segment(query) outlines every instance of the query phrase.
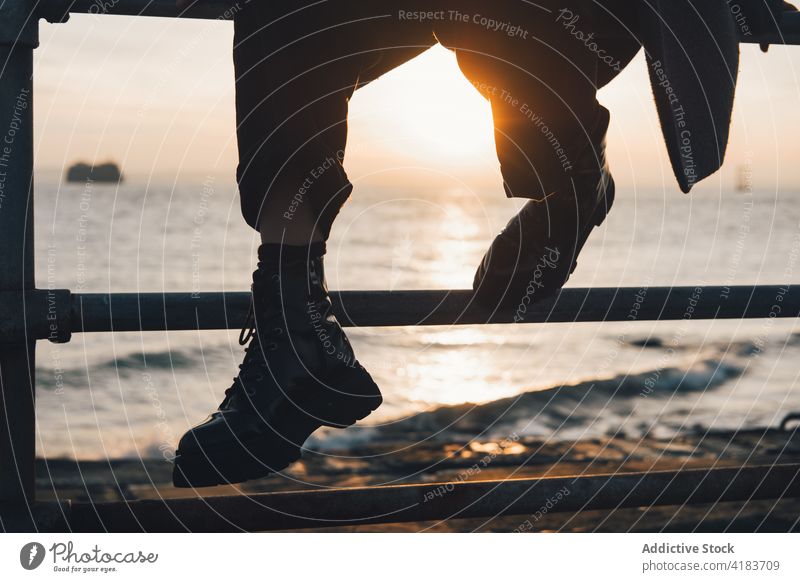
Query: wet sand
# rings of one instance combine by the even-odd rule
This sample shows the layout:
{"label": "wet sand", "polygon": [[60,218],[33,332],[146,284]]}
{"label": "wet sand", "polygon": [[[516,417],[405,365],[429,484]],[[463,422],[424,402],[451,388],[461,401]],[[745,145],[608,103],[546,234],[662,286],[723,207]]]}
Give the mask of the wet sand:
{"label": "wet sand", "polygon": [[[668,440],[649,437],[633,440],[619,437],[563,442],[534,438],[489,442],[422,443],[407,449],[389,444],[352,449],[338,455],[310,454],[282,474],[237,485],[192,491],[177,489],[171,486],[171,464],[160,460],[81,461],[53,459],[37,461],[37,495],[40,500],[68,499],[90,502],[186,497],[196,495],[229,495],[337,487],[475,480],[564,476],[694,468],[800,463],[800,430],[758,429],[735,432],[688,433]],[[417,532],[422,531],[488,531],[507,532],[523,529],[528,531],[677,532],[777,532],[800,531],[800,498],[771,501],[730,502],[682,507],[674,506],[565,513],[552,512],[534,516],[512,516],[489,519],[462,519],[434,522],[343,527],[317,531]]]}

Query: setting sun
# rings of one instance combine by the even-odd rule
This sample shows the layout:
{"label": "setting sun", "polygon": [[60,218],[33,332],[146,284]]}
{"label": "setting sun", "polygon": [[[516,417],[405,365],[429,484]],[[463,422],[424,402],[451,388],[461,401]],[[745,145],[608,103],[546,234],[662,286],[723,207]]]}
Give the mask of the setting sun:
{"label": "setting sun", "polygon": [[[356,92],[351,102],[350,145],[357,148],[361,141],[372,144],[379,143],[394,156],[412,155],[417,160],[432,160],[450,165],[471,165],[495,159],[492,118],[489,104],[460,72],[454,54],[437,45],[409,63]],[[376,118],[382,119],[380,124],[375,123]]]}

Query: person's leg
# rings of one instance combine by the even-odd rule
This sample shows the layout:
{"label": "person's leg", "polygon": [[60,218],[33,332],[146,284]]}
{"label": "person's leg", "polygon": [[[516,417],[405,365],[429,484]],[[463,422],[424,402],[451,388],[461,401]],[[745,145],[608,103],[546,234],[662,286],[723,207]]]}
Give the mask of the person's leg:
{"label": "person's leg", "polygon": [[300,245],[327,239],[333,221],[352,190],[343,167],[347,133],[348,102],[355,89],[419,54],[435,42],[430,29],[419,26],[388,27],[386,1],[355,3],[344,0],[329,0],[323,3],[311,2],[266,2],[245,8],[250,14],[236,19],[235,58],[237,98],[237,135],[240,158],[237,174],[244,218],[261,234],[262,242]]}
{"label": "person's leg", "polygon": [[[326,238],[318,221],[320,205],[332,198],[340,200],[332,204],[340,206],[349,194],[351,187],[342,168],[340,156],[345,144],[347,103],[357,81],[362,56],[350,53],[336,54],[339,41],[331,30],[326,30],[323,10],[309,2],[291,4],[280,2],[250,2],[235,19],[234,58],[236,81],[236,113],[239,162],[237,173],[243,215],[248,224],[260,232],[264,243],[303,245]],[[316,171],[324,166],[325,172]]]}
{"label": "person's leg", "polygon": [[[589,0],[543,1],[533,4],[512,2],[494,5],[489,13],[484,6],[483,17],[491,19],[496,25],[475,31],[476,22],[443,31],[448,45],[455,49],[463,72],[491,101],[495,126],[496,145],[507,196],[532,199],[493,243],[475,274],[476,299],[487,307],[509,309],[522,319],[529,304],[558,292],[575,267],[575,260],[593,226],[602,222],[613,200],[613,183],[605,163],[605,138],[609,113],[595,100],[599,81],[607,82],[627,64],[638,49],[636,41],[604,41],[615,19],[597,15],[598,6]],[[612,46],[621,52],[614,55]]]}
{"label": "person's leg", "polygon": [[375,33],[376,17],[358,2],[359,13],[347,11],[355,4],[338,0],[323,3],[251,2],[236,16],[234,57],[236,74],[238,139],[241,160],[237,171],[243,214],[248,224],[261,232],[258,268],[253,274],[251,322],[240,337],[241,345],[248,344],[240,370],[218,410],[207,421],[184,434],[178,446],[173,480],[176,486],[206,486],[255,478],[280,470],[299,458],[303,442],[320,426],[345,427],[365,417],[382,403],[381,393],[367,371],[359,364],[348,340],[333,314],[324,274],[325,243],[334,219],[352,189],[342,166],[346,137],[347,101],[356,87],[406,56],[423,51],[395,41],[384,52]]}

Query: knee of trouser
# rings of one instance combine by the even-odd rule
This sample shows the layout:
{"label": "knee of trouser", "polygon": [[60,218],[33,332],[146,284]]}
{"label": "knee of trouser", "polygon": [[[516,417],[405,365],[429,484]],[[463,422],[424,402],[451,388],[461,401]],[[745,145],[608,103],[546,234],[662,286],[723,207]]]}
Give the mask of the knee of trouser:
{"label": "knee of trouser", "polygon": [[560,133],[546,127],[542,130],[527,130],[524,135],[505,135],[496,139],[500,167],[506,193],[510,197],[519,197],[533,199],[541,199],[554,192],[569,188],[571,178],[578,170],[579,159],[585,167],[586,153],[578,154],[586,149],[586,140],[567,139]]}
{"label": "knee of trouser", "polygon": [[571,188],[573,181],[594,177],[599,178],[608,173],[606,158],[606,135],[610,119],[609,111],[598,104],[591,119],[569,128],[556,126],[536,125],[526,127],[524,131],[507,132],[497,138],[498,153],[506,194],[510,197],[538,199],[558,191]]}
{"label": "knee of trouser", "polygon": [[236,173],[237,183],[241,201],[243,214],[248,224],[257,229],[258,215],[278,175],[278,170],[266,154],[255,155],[242,155]]}
{"label": "knee of trouser", "polygon": [[575,173],[588,174],[607,172],[606,149],[606,137],[610,122],[610,112],[604,107],[598,104],[596,108],[593,121],[585,126],[585,130],[580,137],[582,144],[577,150],[575,165]]}
{"label": "knee of trouser", "polygon": [[[291,220],[296,213],[310,211],[320,222],[320,229],[326,233],[330,230],[333,221],[353,189],[342,166],[343,152],[331,152],[318,155],[289,157],[271,155],[268,151],[243,156],[237,170],[237,178],[243,215],[247,223],[257,230],[268,198],[281,201],[278,206],[287,219]],[[275,211],[275,204],[269,204],[270,212]]]}
{"label": "knee of trouser", "polygon": [[[277,144],[267,143],[251,151],[241,153],[236,174],[240,195],[250,198],[264,198],[269,192],[278,191],[285,193],[297,190],[306,190],[319,176],[318,168],[325,163],[326,156],[305,155],[291,147],[276,147]],[[326,165],[334,165],[333,161]]]}

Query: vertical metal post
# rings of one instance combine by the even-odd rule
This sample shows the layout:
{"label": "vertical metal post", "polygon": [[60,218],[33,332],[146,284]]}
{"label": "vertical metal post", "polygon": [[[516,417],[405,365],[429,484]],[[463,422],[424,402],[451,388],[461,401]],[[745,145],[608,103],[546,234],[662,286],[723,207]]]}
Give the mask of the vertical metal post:
{"label": "vertical metal post", "polygon": [[[11,303],[5,311],[25,317],[25,292],[34,289],[33,184],[33,51],[38,43],[38,22],[34,14],[34,0],[4,0],[0,5],[0,291],[4,302]],[[9,344],[9,338],[0,337],[0,523],[0,530],[32,529],[35,525],[33,518],[35,441],[35,341],[19,341]]]}

